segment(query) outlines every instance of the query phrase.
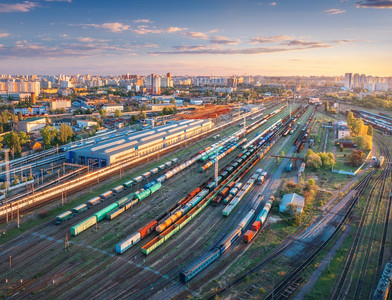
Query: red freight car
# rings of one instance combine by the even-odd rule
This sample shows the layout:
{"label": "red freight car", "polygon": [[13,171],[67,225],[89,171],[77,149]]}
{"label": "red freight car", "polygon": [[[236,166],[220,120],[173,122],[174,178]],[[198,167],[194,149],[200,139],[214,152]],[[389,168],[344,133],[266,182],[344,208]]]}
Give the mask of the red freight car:
{"label": "red freight car", "polygon": [[153,231],[154,231],[157,226],[158,222],[156,220],[149,222],[149,223],[138,231],[140,234],[142,239],[146,236]]}

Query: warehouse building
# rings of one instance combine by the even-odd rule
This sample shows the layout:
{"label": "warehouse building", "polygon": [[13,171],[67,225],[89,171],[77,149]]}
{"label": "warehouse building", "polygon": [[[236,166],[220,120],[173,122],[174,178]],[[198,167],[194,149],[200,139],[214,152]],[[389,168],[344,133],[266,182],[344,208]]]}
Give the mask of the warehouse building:
{"label": "warehouse building", "polygon": [[185,120],[187,121],[174,122],[167,125],[156,127],[152,129],[129,133],[129,135],[120,137],[114,140],[99,143],[79,149],[75,150],[70,153],[70,161],[82,165],[91,165],[97,167],[104,167],[120,161],[126,159],[137,156],[140,157],[184,140],[201,133],[208,131],[214,124],[208,120]]}
{"label": "warehouse building", "polygon": [[295,193],[291,193],[293,194],[288,194],[284,195],[279,206],[279,212],[288,212],[289,210],[290,205],[294,205],[299,213],[302,213],[305,203],[305,198]]}

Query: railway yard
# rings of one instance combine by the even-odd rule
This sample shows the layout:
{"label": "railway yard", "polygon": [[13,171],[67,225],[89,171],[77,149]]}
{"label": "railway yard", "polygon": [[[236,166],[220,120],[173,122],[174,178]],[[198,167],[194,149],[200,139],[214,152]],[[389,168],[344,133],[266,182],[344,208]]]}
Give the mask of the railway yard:
{"label": "railway yard", "polygon": [[[136,133],[108,136],[106,141],[95,140],[79,150],[64,148],[14,164],[14,168],[49,160],[36,168],[51,168],[50,163],[56,161],[61,173],[51,172],[52,185],[41,187],[43,200],[35,202],[23,193],[15,192],[0,206],[0,297],[7,299],[188,299],[228,298],[233,299],[286,299],[292,297],[312,299],[369,299],[378,292],[381,298],[390,287],[377,286],[392,253],[392,232],[388,229],[392,199],[391,156],[392,138],[380,135],[390,129],[387,117],[378,123],[374,116],[362,111],[355,111],[357,116],[366,116],[366,120],[375,124],[374,152],[383,156],[385,161],[378,169],[370,159],[354,177],[323,170],[315,171],[305,169],[304,156],[310,147],[321,152],[333,151],[333,133],[323,125],[328,117],[316,106],[300,103],[279,102],[270,104],[257,112],[250,112],[239,116],[229,111],[215,124],[200,112],[194,120],[189,116],[146,135],[160,136],[155,143],[149,142],[144,154],[141,141],[131,150],[138,154],[101,169],[80,155],[105,154],[107,145],[116,144],[116,155],[122,155],[122,142],[129,148]],[[314,178],[319,188],[312,203],[306,203],[300,225],[290,225],[277,210],[283,187],[287,182],[302,183]],[[342,237],[342,247],[331,256],[332,248]],[[213,110],[204,112],[208,118],[213,118]],[[67,159],[73,156],[79,160],[67,163]],[[15,223],[21,218],[20,228]],[[324,263],[328,256],[328,268]]]}

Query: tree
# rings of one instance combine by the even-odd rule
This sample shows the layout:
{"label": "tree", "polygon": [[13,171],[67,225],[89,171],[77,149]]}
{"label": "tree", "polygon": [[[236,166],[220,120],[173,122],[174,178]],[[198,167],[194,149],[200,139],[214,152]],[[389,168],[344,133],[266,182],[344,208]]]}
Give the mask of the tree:
{"label": "tree", "polygon": [[370,124],[366,127],[368,127],[367,134],[368,135],[373,137],[373,128]]}
{"label": "tree", "polygon": [[120,110],[118,109],[116,109],[114,114],[116,118],[122,117],[121,116],[122,114]]}
{"label": "tree", "polygon": [[333,153],[329,152],[330,153],[323,152],[322,153],[318,153],[318,154],[320,157],[322,162],[322,166],[325,168],[332,168],[335,163],[335,159]]}
{"label": "tree", "polygon": [[19,134],[18,135],[20,142],[21,145],[25,145],[30,139],[30,137],[25,133],[27,132],[21,131],[17,133]]}
{"label": "tree", "polygon": [[361,131],[362,133],[364,129],[364,123],[361,119],[357,118],[355,118],[352,123],[351,127],[352,133],[356,136],[360,135]]}
{"label": "tree", "polygon": [[132,115],[131,118],[132,121],[135,122],[139,121],[140,117],[139,119],[139,115]]}
{"label": "tree", "polygon": [[309,156],[307,160],[307,166],[311,168],[318,169],[322,166],[322,161],[319,155],[317,154],[313,154]]}
{"label": "tree", "polygon": [[41,135],[43,139],[45,145],[50,146],[52,141],[57,135],[58,134],[58,130],[53,127],[48,125],[40,130]]}
{"label": "tree", "polygon": [[170,103],[174,105],[174,107],[176,107],[176,103],[175,98],[171,98],[170,101]]}
{"label": "tree", "polygon": [[73,135],[73,131],[71,127],[69,125],[65,124],[61,124],[60,127],[59,134],[59,138],[60,142],[64,144],[65,143],[69,140],[68,139],[72,137]]}
{"label": "tree", "polygon": [[21,121],[23,118],[23,116],[21,112],[20,111],[17,113],[18,121]]}
{"label": "tree", "polygon": [[12,153],[16,154],[20,154],[21,152],[21,145],[19,135],[13,131],[10,132],[4,135],[4,142],[11,151]]}
{"label": "tree", "polygon": [[105,119],[107,115],[107,111],[105,109],[101,109],[100,108],[99,113],[102,119]]}
{"label": "tree", "polygon": [[372,138],[370,135],[366,135],[364,136],[358,136],[353,138],[353,140],[356,144],[358,148],[365,150],[371,150],[372,148]]}
{"label": "tree", "polygon": [[347,121],[346,121],[348,126],[351,127],[354,120],[353,112],[349,112],[347,117]]}
{"label": "tree", "polygon": [[146,113],[143,111],[139,113],[140,120],[141,118],[142,120],[147,118]]}
{"label": "tree", "polygon": [[347,157],[347,162],[352,165],[355,166],[360,166],[362,164],[363,160],[363,152],[359,150],[353,150],[351,154]]}
{"label": "tree", "polygon": [[287,211],[290,213],[296,213],[297,211],[297,205],[293,203],[289,203],[287,206]]}
{"label": "tree", "polygon": [[329,110],[329,105],[328,101],[325,101],[324,104],[324,109],[327,113]]}

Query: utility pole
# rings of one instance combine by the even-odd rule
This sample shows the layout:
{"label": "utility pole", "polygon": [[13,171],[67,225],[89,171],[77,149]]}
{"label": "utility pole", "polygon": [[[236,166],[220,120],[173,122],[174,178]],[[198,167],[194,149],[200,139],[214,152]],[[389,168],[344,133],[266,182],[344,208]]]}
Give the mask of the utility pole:
{"label": "utility pole", "polygon": [[66,234],[65,239],[65,250],[69,250],[69,245],[68,234]]}
{"label": "utility pole", "polygon": [[6,170],[6,181],[5,190],[7,191],[9,187],[10,183],[9,165],[9,151],[11,150],[7,149],[4,149],[5,154]]}
{"label": "utility pole", "polygon": [[12,268],[12,256],[9,256],[9,264],[11,270]]}
{"label": "utility pole", "polygon": [[218,169],[219,171],[218,165],[218,161],[217,154],[219,153],[216,153],[216,157],[215,160],[216,158],[215,169],[215,185],[217,188],[218,184]]}
{"label": "utility pole", "polygon": [[244,116],[244,138],[246,135],[246,116]]}
{"label": "utility pole", "polygon": [[17,210],[17,226],[19,229],[20,225],[20,218],[19,209],[19,205],[18,203]]}

